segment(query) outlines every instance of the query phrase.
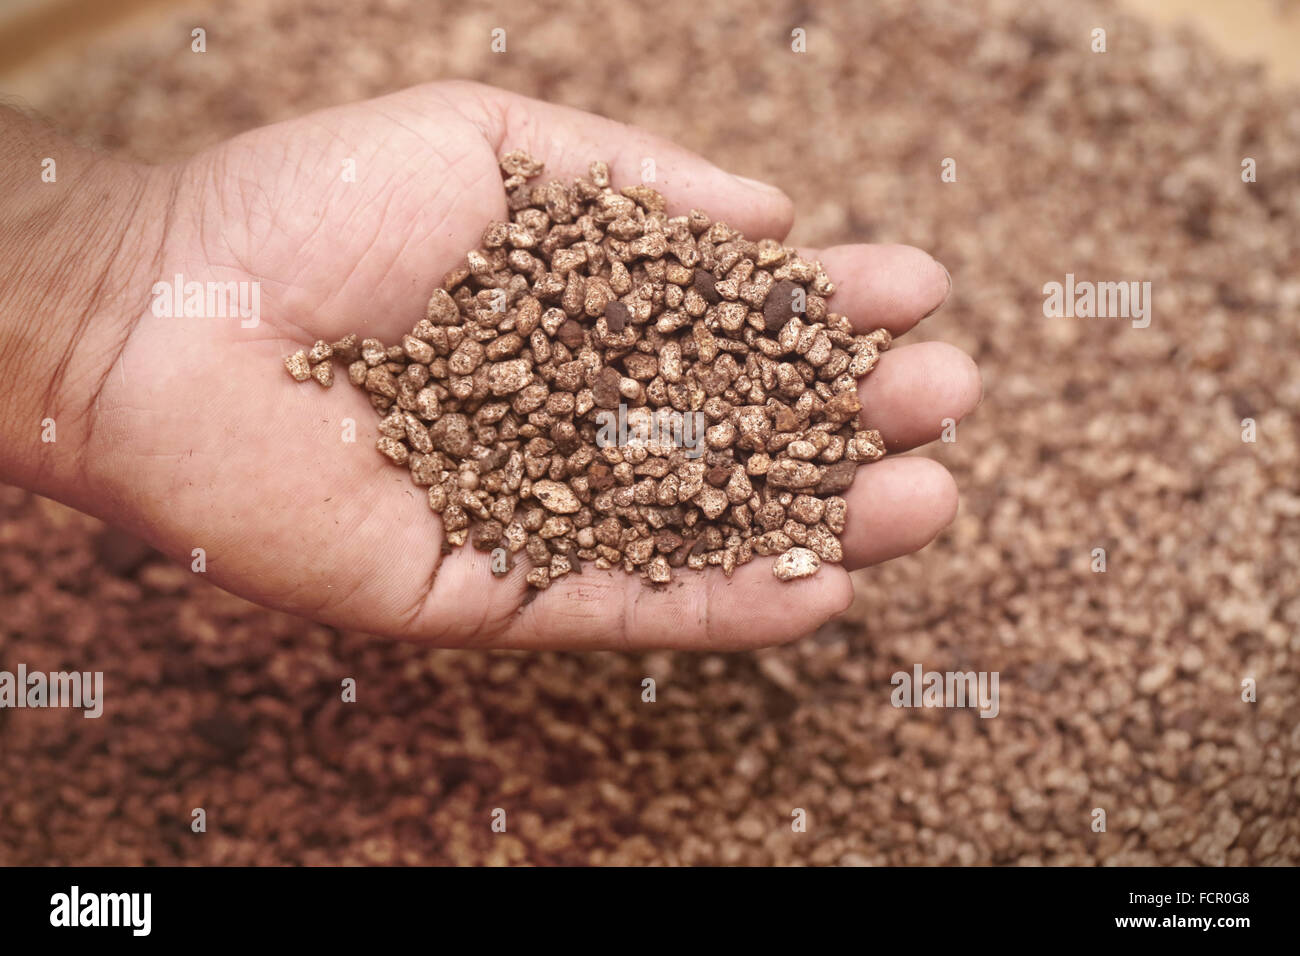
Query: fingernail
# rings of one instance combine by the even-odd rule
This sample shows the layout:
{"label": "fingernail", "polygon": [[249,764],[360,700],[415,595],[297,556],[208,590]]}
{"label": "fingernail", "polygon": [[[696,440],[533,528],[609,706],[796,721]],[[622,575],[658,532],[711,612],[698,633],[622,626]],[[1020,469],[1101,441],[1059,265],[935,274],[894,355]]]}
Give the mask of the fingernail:
{"label": "fingernail", "polygon": [[947,288],[944,295],[941,299],[940,302],[922,317],[923,320],[931,316],[941,308],[945,304],[951,293],[952,287],[952,280],[951,275],[945,266],[944,266],[936,260],[945,273],[947,284]]}
{"label": "fingernail", "polygon": [[783,192],[780,188],[770,184],[738,175],[733,175],[733,179],[745,186],[752,189],[772,194],[780,194]]}

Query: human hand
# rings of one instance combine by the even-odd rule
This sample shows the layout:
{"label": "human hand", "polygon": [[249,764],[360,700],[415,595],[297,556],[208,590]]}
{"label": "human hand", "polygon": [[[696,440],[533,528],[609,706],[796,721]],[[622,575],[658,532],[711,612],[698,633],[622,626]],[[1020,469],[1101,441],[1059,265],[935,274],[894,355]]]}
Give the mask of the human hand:
{"label": "human hand", "polygon": [[[726,578],[718,568],[680,574],[668,590],[648,588],[635,576],[590,567],[560,580],[532,601],[521,574],[495,579],[487,556],[467,547],[441,554],[441,524],[409,477],[373,450],[377,417],[361,391],[297,386],[281,371],[282,356],[317,339],[334,340],[349,332],[395,342],[422,314],[433,285],[477,243],[487,222],[507,218],[496,159],[507,150],[522,149],[547,163],[543,179],[582,175],[591,159],[606,159],[615,185],[639,181],[642,158],[652,157],[672,215],[698,207],[755,238],[784,238],[793,218],[790,201],[775,189],[735,178],[662,139],[611,121],[474,84],[439,83],[269,126],[232,139],[177,166],[110,171],[130,183],[137,208],[128,249],[118,248],[98,285],[120,290],[111,307],[83,292],[88,320],[46,401],[60,427],[59,439],[5,470],[13,479],[122,526],[188,564],[194,548],[203,548],[208,577],[233,593],[333,625],[454,646],[614,649],[661,647],[712,649],[763,646],[808,632],[849,605],[853,590],[846,569],[829,565],[810,578],[781,584],[759,558]],[[866,567],[923,547],[953,518],[956,489],[946,469],[927,459],[888,457],[861,468],[850,492],[845,567]],[[980,399],[979,375],[969,357],[937,342],[887,351],[860,388],[866,426],[880,430],[891,450],[909,449],[937,438],[943,418],[962,419]],[[882,325],[898,336],[940,305],[948,293],[947,272],[922,251],[899,246],[847,246],[803,253],[820,259],[839,288],[831,303],[863,332]],[[179,274],[188,282],[259,283],[258,324],[231,318],[158,317],[150,307],[151,289]],[[34,443],[35,421],[20,421],[22,442]],[[356,443],[343,442],[343,419],[356,422]]]}

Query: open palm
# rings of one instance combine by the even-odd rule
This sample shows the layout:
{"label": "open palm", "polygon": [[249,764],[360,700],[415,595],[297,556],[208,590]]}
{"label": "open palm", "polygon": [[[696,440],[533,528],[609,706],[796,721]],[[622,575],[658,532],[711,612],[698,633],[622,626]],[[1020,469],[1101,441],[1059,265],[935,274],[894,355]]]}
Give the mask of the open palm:
{"label": "open palm", "polygon": [[[260,323],[248,329],[237,318],[138,318],[105,381],[96,406],[89,480],[97,490],[91,505],[185,562],[202,547],[210,579],[243,597],[335,625],[456,646],[729,648],[768,644],[808,632],[849,604],[853,592],[845,569],[828,566],[811,578],[781,584],[761,557],[727,578],[717,569],[680,573],[666,589],[649,589],[635,576],[588,566],[529,601],[523,560],[501,580],[490,574],[490,557],[467,547],[442,555],[442,525],[408,475],[374,451],[377,418],[364,394],[341,381],[330,389],[295,384],[282,372],[281,357],[317,339],[332,340],[352,331],[392,343],[413,326],[440,277],[476,245],[487,222],[507,217],[496,157],[520,148],[547,162],[543,178],[582,175],[593,158],[609,161],[614,185],[638,182],[644,158],[652,158],[672,215],[698,206],[756,238],[785,236],[791,221],[790,201],[780,192],[731,176],[662,139],[617,123],[473,84],[444,82],[258,129],[198,155],[175,171],[171,212],[156,279],[260,283]],[[866,566],[922,547],[952,518],[957,500],[948,472],[926,459],[889,457],[861,469],[850,493],[845,565]],[[862,386],[864,417],[898,450],[933,440],[944,417],[960,418],[979,401],[979,379],[969,358],[945,345],[928,343],[890,350]],[[881,325],[901,334],[944,299],[947,275],[927,254],[906,247],[852,246],[814,252],[840,287],[831,304],[864,331]],[[355,421],[356,442],[344,441],[346,419]]]}

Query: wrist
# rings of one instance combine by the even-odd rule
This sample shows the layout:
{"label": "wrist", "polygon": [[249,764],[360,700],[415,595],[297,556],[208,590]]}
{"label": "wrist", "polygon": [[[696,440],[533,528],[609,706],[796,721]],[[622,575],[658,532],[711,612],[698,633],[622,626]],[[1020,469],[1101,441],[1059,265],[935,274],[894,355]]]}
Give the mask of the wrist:
{"label": "wrist", "polygon": [[149,293],[161,256],[175,177],[170,169],[126,163],[79,148],[18,116],[0,115],[0,130],[7,142],[0,152],[0,270],[8,277],[0,290],[0,480],[61,499],[76,498],[84,473],[86,452],[95,424],[97,398],[137,318],[147,309]]}

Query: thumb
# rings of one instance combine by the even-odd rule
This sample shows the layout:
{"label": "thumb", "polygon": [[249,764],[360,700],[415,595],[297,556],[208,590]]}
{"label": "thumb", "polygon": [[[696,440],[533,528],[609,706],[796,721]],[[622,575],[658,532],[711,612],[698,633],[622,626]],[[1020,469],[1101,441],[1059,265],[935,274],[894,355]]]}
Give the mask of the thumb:
{"label": "thumb", "polygon": [[476,124],[498,155],[520,149],[546,164],[543,178],[569,178],[586,175],[592,160],[602,160],[609,164],[612,183],[617,187],[646,183],[667,197],[669,215],[680,215],[695,207],[745,233],[747,239],[784,238],[794,221],[791,199],[777,187],[727,173],[700,156],[646,130],[579,110],[544,102],[479,84],[459,81],[435,84],[407,91],[414,95],[435,97]]}

